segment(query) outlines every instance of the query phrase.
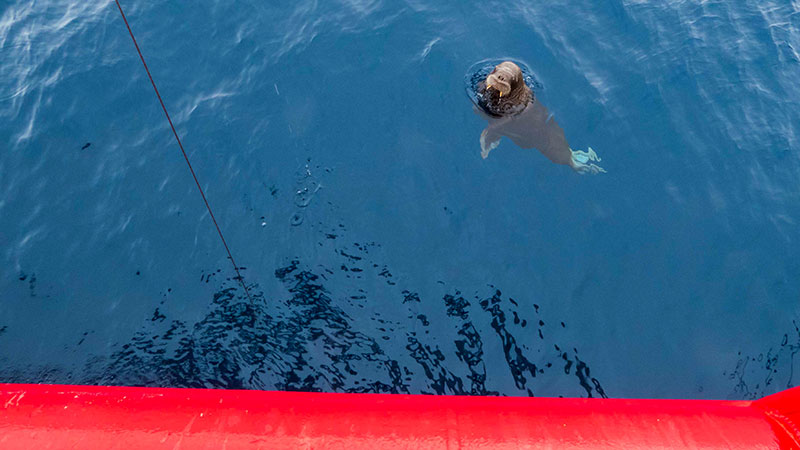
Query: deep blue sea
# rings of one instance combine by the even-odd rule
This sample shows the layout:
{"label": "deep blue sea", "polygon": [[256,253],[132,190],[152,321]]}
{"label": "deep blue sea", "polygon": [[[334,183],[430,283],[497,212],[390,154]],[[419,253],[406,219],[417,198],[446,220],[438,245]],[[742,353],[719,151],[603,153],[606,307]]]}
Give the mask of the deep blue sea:
{"label": "deep blue sea", "polygon": [[[212,0],[196,2],[120,0],[253,300],[246,298],[170,129],[114,1],[4,0],[0,6],[0,381],[355,392],[612,397],[753,398],[798,384],[800,373],[800,4],[795,0],[685,1],[479,1],[299,0],[295,2]],[[580,175],[506,139],[483,160],[479,139],[486,122],[475,113],[464,86],[471,67],[483,60],[514,59],[531,70],[537,100],[547,107],[574,149],[595,149],[607,173]]]}

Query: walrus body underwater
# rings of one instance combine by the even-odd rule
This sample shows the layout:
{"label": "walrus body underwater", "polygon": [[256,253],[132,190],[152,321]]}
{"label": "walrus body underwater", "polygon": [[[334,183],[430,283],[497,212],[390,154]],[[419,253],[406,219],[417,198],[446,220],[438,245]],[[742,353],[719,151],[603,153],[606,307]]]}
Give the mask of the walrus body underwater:
{"label": "walrus body underwater", "polygon": [[554,163],[567,165],[579,173],[598,173],[606,171],[593,163],[601,160],[591,148],[584,152],[572,150],[566,140],[563,129],[553,120],[546,107],[539,102],[525,82],[521,69],[514,62],[506,61],[497,65],[491,73],[477,87],[481,103],[474,109],[488,121],[488,127],[482,133],[480,138],[482,158],[488,157],[490,151],[498,146],[501,138],[506,136],[523,149],[536,148]]}

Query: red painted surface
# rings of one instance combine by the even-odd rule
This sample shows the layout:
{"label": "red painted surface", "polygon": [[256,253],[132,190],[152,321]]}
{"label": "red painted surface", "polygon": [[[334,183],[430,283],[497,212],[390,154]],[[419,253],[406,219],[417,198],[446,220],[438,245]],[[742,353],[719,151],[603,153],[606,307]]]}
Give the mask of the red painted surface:
{"label": "red painted surface", "polygon": [[625,449],[656,448],[799,449],[800,387],[754,402],[669,400],[576,399],[297,393],[275,392],[42,385],[0,385],[0,449],[87,448],[340,448],[348,450],[394,448],[559,448],[606,448]]}

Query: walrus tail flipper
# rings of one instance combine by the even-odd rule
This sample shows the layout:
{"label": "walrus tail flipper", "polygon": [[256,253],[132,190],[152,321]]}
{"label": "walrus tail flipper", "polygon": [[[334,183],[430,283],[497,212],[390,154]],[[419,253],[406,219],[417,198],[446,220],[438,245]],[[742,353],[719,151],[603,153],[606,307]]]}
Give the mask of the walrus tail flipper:
{"label": "walrus tail flipper", "polygon": [[591,173],[589,174],[606,173],[606,171],[601,167],[593,163],[596,162],[600,162],[601,158],[595,153],[590,146],[587,151],[574,150],[570,149],[572,153],[571,160],[571,166],[577,173],[584,174]]}
{"label": "walrus tail flipper", "polygon": [[488,157],[490,151],[497,147],[502,136],[493,132],[488,126],[486,129],[484,129],[480,137],[481,151],[481,155],[484,159]]}

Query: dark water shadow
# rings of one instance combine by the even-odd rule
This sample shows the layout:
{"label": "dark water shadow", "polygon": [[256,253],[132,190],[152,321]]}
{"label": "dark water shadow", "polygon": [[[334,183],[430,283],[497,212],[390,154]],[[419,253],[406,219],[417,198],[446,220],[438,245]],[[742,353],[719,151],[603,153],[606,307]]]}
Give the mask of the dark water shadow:
{"label": "dark water shadow", "polygon": [[729,398],[754,400],[795,386],[796,382],[794,376],[800,369],[800,359],[797,355],[800,351],[800,327],[797,320],[792,320],[793,329],[783,335],[780,344],[769,348],[756,354],[744,354],[740,351],[736,366],[723,374],[735,384]]}

